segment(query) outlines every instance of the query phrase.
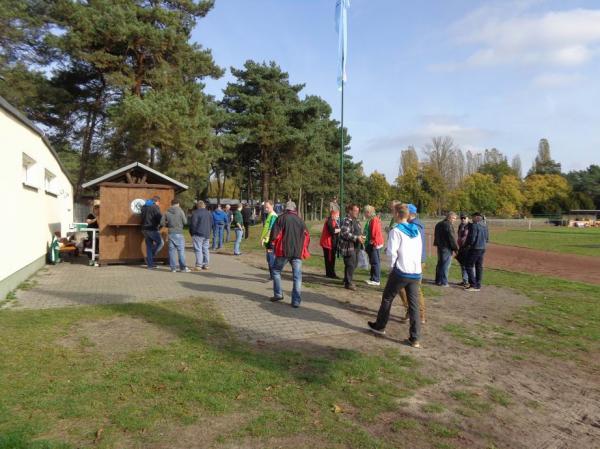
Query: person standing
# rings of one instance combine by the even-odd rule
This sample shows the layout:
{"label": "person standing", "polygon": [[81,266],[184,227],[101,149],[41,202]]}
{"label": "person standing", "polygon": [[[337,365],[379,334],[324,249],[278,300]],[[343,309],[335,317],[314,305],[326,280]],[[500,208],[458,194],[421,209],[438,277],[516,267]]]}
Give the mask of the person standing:
{"label": "person standing", "polygon": [[145,205],[141,208],[142,233],[145,239],[147,255],[146,255],[147,269],[156,269],[157,267],[154,260],[156,256],[164,246],[164,243],[160,234],[160,226],[162,222],[162,214],[160,210],[160,196],[155,196],[151,199],[146,201]]}
{"label": "person standing", "polygon": [[470,227],[468,239],[467,269],[469,286],[464,290],[473,292],[480,291],[483,272],[483,262],[485,250],[489,239],[488,229],[483,221],[483,217],[481,213],[473,213],[473,222]]}
{"label": "person standing", "polygon": [[365,250],[369,258],[370,268],[370,279],[365,281],[369,285],[376,286],[380,286],[380,274],[381,270],[380,259],[380,249],[383,248],[384,241],[382,231],[382,226],[381,221],[373,206],[367,205],[364,209],[365,217],[367,221],[364,228],[365,242]]}
{"label": "person standing", "polygon": [[252,210],[247,202],[243,207],[241,212],[243,220],[244,236],[245,239],[248,239],[249,235],[249,229],[252,217]]}
{"label": "person standing", "polygon": [[335,261],[340,231],[339,220],[339,210],[332,209],[329,216],[324,223],[320,241],[320,245],[323,249],[326,274],[326,278],[339,279],[335,272]]}
{"label": "person standing", "polygon": [[225,241],[228,243],[230,240],[230,233],[233,214],[231,210],[231,206],[232,205],[228,204],[224,206],[224,211],[227,216],[224,229],[225,231]]}
{"label": "person standing", "polygon": [[192,241],[195,254],[195,271],[205,270],[209,270],[210,255],[209,251],[210,235],[213,228],[213,218],[211,212],[207,210],[204,201],[199,200],[196,204],[196,208],[193,212],[191,217],[189,230],[192,237]]}
{"label": "person standing", "polygon": [[[183,229],[187,222],[187,216],[181,208],[177,199],[171,201],[171,206],[163,217],[164,223],[168,229],[168,235],[169,241],[168,245],[169,255],[169,261],[171,272],[190,272],[191,270],[187,267],[185,259],[185,240],[183,234]],[[177,262],[179,262],[179,268],[177,268]]]}
{"label": "person standing", "polygon": [[291,300],[292,307],[299,308],[301,301],[302,273],[302,260],[308,257],[308,248],[310,241],[310,236],[304,222],[298,215],[296,211],[296,204],[292,201],[287,201],[284,213],[278,217],[271,231],[270,237],[270,241],[275,253],[275,260],[273,268],[273,285],[274,295],[271,299],[272,303],[280,301],[284,298],[281,285],[281,273],[286,263],[290,263],[292,267],[293,285]]}
{"label": "person standing", "polygon": [[[407,204],[409,215],[408,222],[414,224],[418,227],[421,238],[422,247],[421,260],[422,273],[425,270],[426,254],[425,230],[424,225],[417,216],[418,211],[416,206],[412,204]],[[422,279],[419,283],[419,304],[421,324],[426,324],[426,311],[425,300],[422,288]],[[400,295],[406,310],[406,314],[403,321],[409,321],[409,304],[405,289],[400,289]]]}
{"label": "person standing", "polygon": [[349,204],[346,210],[347,214],[342,222],[341,227],[339,245],[339,252],[343,257],[345,269],[344,272],[344,288],[355,291],[356,287],[353,281],[353,275],[358,263],[358,252],[365,241],[365,237],[362,235],[362,231],[360,223],[358,219],[360,212],[360,208],[355,204]]}
{"label": "person standing", "polygon": [[269,280],[273,280],[273,265],[275,260],[275,256],[272,248],[271,248],[269,243],[270,239],[270,233],[278,216],[274,211],[274,205],[272,200],[266,200],[263,205],[266,216],[265,215],[261,236],[261,245],[266,249],[266,258],[269,270]]}
{"label": "person standing", "polygon": [[332,211],[338,211],[339,213],[340,208],[338,202],[337,196],[333,196],[333,197],[329,204],[329,207],[330,215]]}
{"label": "person standing", "polygon": [[368,326],[371,331],[377,334],[385,334],[385,329],[389,319],[392,304],[394,299],[401,289],[405,289],[408,297],[410,326],[409,327],[409,337],[404,343],[419,349],[420,329],[419,298],[419,288],[422,275],[421,259],[422,255],[422,243],[418,226],[408,222],[409,213],[407,204],[400,204],[395,206],[395,215],[397,223],[390,232],[386,252],[389,257],[391,271],[384,290],[376,321],[369,321]]}
{"label": "person standing", "polygon": [[234,249],[234,255],[237,256],[241,255],[241,250],[240,248],[244,230],[242,213],[240,211],[239,206],[233,214],[233,221],[232,221],[234,229],[235,234]]}
{"label": "person standing", "polygon": [[456,220],[457,216],[455,212],[448,212],[445,219],[436,224],[434,232],[434,241],[433,245],[437,247],[438,261],[437,260],[436,271],[435,284],[444,287],[448,287],[448,276],[452,258],[452,254],[457,252],[458,248],[455,231],[453,225]]}
{"label": "person standing", "polygon": [[468,280],[467,259],[468,249],[467,240],[470,228],[470,225],[468,217],[466,214],[461,214],[460,219],[460,223],[458,228],[458,232],[457,243],[459,248],[458,253],[456,257],[459,262],[461,266],[461,273],[462,281],[459,285],[466,287],[468,284]]}
{"label": "person standing", "polygon": [[222,248],[223,242],[223,233],[227,217],[226,213],[221,209],[221,205],[217,205],[217,208],[212,212],[213,218],[213,235],[212,250],[217,250]]}

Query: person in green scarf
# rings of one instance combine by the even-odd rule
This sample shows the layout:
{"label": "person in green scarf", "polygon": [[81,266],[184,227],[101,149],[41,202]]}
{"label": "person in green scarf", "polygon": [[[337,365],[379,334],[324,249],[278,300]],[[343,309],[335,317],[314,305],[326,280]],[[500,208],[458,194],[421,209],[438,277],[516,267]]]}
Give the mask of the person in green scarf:
{"label": "person in green scarf", "polygon": [[275,261],[275,255],[270,243],[270,236],[271,230],[276,221],[278,216],[274,211],[274,206],[273,201],[269,200],[264,202],[264,210],[267,215],[264,222],[263,228],[261,234],[261,244],[265,247],[266,251],[266,258],[269,270],[269,280],[273,280],[273,265]]}

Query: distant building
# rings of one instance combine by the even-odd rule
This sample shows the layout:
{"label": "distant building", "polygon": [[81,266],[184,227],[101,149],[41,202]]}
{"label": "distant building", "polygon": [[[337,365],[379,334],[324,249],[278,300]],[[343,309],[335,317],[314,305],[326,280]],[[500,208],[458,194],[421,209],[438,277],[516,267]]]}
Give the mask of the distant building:
{"label": "distant building", "polygon": [[0,171],[0,191],[3,199],[0,226],[0,235],[2,235],[2,255],[0,259],[0,299],[44,265],[46,261],[47,248],[55,231],[59,231],[63,236],[73,221],[73,186],[58,156],[41,130],[0,96],[0,137],[2,144]]}
{"label": "distant building", "polygon": [[600,226],[600,210],[570,210],[568,214],[562,214],[562,221],[564,225],[571,227],[587,227]]}

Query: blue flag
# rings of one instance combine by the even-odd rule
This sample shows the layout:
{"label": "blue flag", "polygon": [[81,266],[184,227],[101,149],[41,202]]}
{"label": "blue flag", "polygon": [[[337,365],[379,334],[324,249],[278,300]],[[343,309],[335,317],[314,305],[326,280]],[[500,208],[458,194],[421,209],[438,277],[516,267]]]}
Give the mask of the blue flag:
{"label": "blue flag", "polygon": [[347,81],[346,65],[347,59],[347,11],[350,6],[350,0],[336,0],[336,28],[338,35],[338,76],[337,80],[339,89],[341,89],[343,83]]}

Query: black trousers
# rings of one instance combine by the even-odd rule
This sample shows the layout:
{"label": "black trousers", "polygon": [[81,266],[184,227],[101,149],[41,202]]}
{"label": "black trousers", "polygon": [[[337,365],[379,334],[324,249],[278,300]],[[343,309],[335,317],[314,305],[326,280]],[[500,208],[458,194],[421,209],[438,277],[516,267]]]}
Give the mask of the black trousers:
{"label": "black trousers", "polygon": [[249,235],[249,230],[250,224],[249,222],[245,222],[243,223],[244,229],[244,238],[247,239],[248,239]]}
{"label": "black trousers", "polygon": [[408,311],[410,323],[409,334],[410,341],[417,341],[420,337],[419,286],[421,282],[417,279],[413,279],[402,277],[398,274],[396,270],[392,270],[389,276],[382,296],[382,300],[375,325],[376,330],[384,330],[389,320],[392,304],[395,298],[399,293],[401,289],[405,289],[408,301]]}
{"label": "black trousers", "polygon": [[348,255],[344,256],[344,267],[345,265],[344,274],[344,285],[347,286],[351,285],[353,280],[353,275],[356,268],[358,264],[358,251],[353,251]]}
{"label": "black trousers", "polygon": [[470,249],[467,258],[466,266],[467,270],[469,283],[471,287],[477,288],[481,288],[481,284],[483,273],[483,262],[485,250],[483,249]]}
{"label": "black trousers", "polygon": [[332,278],[336,277],[335,268],[335,262],[336,256],[335,251],[331,249],[323,248],[324,260],[326,273],[326,277]]}

